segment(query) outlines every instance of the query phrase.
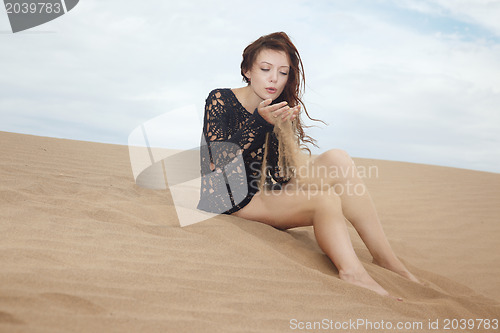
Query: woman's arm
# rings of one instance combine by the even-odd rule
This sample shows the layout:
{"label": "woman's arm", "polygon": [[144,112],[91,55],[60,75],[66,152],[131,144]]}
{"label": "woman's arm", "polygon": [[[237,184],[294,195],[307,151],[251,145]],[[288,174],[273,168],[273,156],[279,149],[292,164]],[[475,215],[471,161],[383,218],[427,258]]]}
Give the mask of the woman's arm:
{"label": "woman's arm", "polygon": [[232,110],[228,110],[228,107],[223,99],[220,91],[215,90],[210,93],[206,101],[203,133],[209,149],[211,164],[210,168],[212,172],[217,168],[222,168],[230,162],[239,154],[244,156],[251,152],[262,145],[265,139],[265,134],[273,129],[274,125],[269,123],[255,110],[253,114],[245,121],[237,131],[230,135],[229,120]]}
{"label": "woman's arm", "polygon": [[[238,124],[236,120],[230,121],[237,111],[231,109],[229,104],[222,96],[220,91],[214,89],[206,100],[203,130],[203,140],[200,150],[202,179],[201,184],[200,201],[197,208],[215,213],[222,213],[233,208],[243,200],[248,194],[247,174],[243,157],[263,144],[266,132],[272,130],[273,126],[261,117],[256,111],[242,124]],[[236,131],[229,126],[242,126]]]}

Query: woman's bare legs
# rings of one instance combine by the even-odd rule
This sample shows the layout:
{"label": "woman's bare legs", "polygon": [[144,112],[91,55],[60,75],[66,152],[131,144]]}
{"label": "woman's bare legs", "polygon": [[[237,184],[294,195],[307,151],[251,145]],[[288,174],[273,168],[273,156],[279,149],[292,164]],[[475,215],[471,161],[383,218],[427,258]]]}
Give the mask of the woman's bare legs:
{"label": "woman's bare legs", "polygon": [[387,296],[388,292],[370,277],[356,255],[351,242],[343,214],[339,196],[333,192],[313,191],[298,191],[290,187],[285,190],[273,191],[266,194],[259,192],[254,196],[249,204],[239,211],[232,214],[239,217],[264,223],[280,229],[285,229],[302,226],[313,226],[316,239],[320,247],[331,260],[338,269],[340,278],[345,281],[374,291],[381,295]]}
{"label": "woman's bare legs", "polygon": [[359,175],[355,165],[350,156],[345,151],[335,149],[325,152],[314,159],[310,167],[303,175],[309,176],[305,183],[314,185],[314,187],[326,190],[332,186],[341,198],[342,210],[346,218],[350,221],[357,231],[363,241],[374,258],[373,262],[381,266],[397,273],[415,282],[419,282],[417,278],[412,274],[406,268],[397,257],[391,247],[387,239],[370,195],[365,185]]}

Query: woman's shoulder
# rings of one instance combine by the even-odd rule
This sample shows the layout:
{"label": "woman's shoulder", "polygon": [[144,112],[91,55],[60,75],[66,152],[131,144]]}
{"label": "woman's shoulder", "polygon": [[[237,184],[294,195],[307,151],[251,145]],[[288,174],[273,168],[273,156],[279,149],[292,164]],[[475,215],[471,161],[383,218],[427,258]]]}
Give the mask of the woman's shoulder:
{"label": "woman's shoulder", "polygon": [[207,98],[207,100],[220,99],[220,98],[225,99],[231,96],[232,92],[233,91],[229,88],[216,88],[216,89],[211,90]]}

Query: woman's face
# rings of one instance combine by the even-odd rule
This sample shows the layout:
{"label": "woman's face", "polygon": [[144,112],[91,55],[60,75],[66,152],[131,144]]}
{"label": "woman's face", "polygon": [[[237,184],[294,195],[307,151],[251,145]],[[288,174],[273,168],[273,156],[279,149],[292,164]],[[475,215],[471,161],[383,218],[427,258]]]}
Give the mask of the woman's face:
{"label": "woman's face", "polygon": [[277,99],[284,89],[287,82],[290,69],[290,64],[287,54],[283,51],[279,51],[268,49],[264,49],[259,52],[251,69],[244,74],[250,81],[250,86],[253,90],[255,94],[263,100],[271,98],[273,100]]}

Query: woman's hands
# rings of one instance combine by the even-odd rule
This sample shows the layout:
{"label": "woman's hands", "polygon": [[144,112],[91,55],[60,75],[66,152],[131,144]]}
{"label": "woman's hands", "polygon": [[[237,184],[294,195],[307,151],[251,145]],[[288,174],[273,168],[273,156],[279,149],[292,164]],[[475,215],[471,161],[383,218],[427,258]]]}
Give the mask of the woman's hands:
{"label": "woman's hands", "polygon": [[280,116],[282,121],[293,120],[295,119],[300,110],[300,104],[292,108],[288,106],[286,101],[271,105],[272,99],[268,99],[261,102],[258,107],[257,110],[262,117],[268,122],[275,125]]}

